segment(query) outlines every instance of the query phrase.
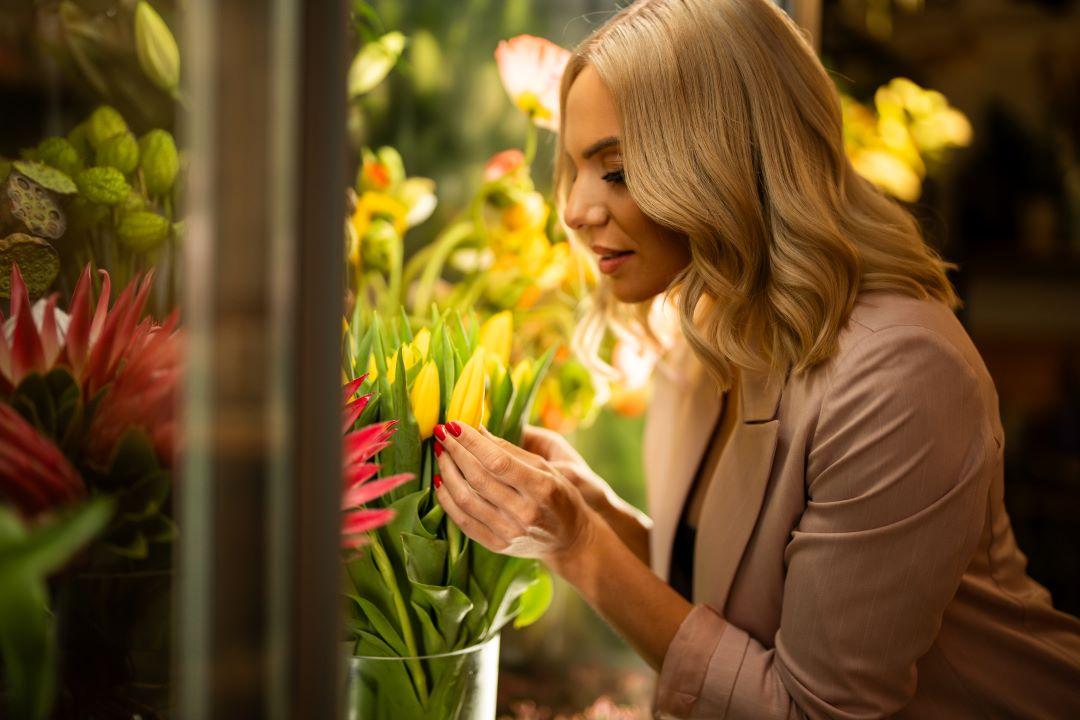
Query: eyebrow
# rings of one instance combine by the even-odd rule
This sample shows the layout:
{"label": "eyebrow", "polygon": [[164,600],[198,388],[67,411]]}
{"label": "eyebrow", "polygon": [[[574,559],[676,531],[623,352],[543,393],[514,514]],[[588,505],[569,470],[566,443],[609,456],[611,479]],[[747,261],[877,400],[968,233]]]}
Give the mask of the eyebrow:
{"label": "eyebrow", "polygon": [[619,139],[614,136],[609,136],[594,143],[584,150],[581,157],[586,160],[599,152],[608,148],[619,144]]}

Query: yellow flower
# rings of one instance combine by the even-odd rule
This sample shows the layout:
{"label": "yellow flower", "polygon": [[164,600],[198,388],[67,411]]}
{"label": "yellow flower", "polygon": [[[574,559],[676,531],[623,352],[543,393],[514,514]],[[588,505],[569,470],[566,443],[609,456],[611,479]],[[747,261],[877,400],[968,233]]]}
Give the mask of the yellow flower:
{"label": "yellow flower", "polygon": [[512,382],[515,389],[521,388],[527,382],[531,379],[531,374],[532,370],[530,360],[523,359],[514,367],[511,373]]}
{"label": "yellow flower", "polygon": [[411,344],[406,344],[396,351],[393,354],[387,361],[387,379],[390,384],[394,384],[396,377],[396,370],[398,362],[398,356],[400,351],[405,369],[408,370],[418,362],[421,358]]}
{"label": "yellow flower", "polygon": [[351,219],[352,225],[361,244],[375,217],[383,217],[391,223],[399,236],[403,236],[408,228],[407,220],[408,210],[405,204],[386,194],[372,191],[365,191],[357,201],[356,208]]}
{"label": "yellow flower", "polygon": [[421,439],[425,439],[432,435],[434,425],[437,423],[440,409],[440,388],[438,371],[434,362],[429,361],[424,364],[414,381],[413,387],[410,393],[410,399],[414,415],[418,424]]}
{"label": "yellow flower", "polygon": [[429,330],[425,327],[418,331],[412,342],[412,346],[417,353],[419,358],[423,359],[427,358],[429,351],[431,335]]}
{"label": "yellow flower", "polygon": [[485,372],[484,351],[483,347],[478,347],[463,368],[452,392],[447,413],[447,420],[460,421],[475,427],[481,424],[484,416],[485,398]]}
{"label": "yellow flower", "polygon": [[519,201],[509,206],[503,211],[501,219],[503,225],[511,232],[524,229],[539,230],[543,229],[547,221],[549,209],[544,197],[541,193],[533,191],[524,194]]}
{"label": "yellow flower", "polygon": [[499,360],[504,366],[509,363],[513,334],[513,317],[511,311],[505,310],[488,318],[481,327],[479,337],[480,346],[495,359]]}

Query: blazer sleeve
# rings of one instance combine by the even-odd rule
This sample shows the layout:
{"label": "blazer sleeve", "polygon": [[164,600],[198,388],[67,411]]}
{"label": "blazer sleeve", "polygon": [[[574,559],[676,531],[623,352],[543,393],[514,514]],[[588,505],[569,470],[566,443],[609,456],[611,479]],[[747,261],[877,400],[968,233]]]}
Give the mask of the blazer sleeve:
{"label": "blazer sleeve", "polygon": [[916,663],[933,645],[945,610],[974,554],[984,521],[990,482],[997,456],[992,426],[976,373],[958,351],[940,335],[921,327],[904,326],[882,329],[863,338],[841,358],[826,391],[806,459],[807,505],[785,551],[786,572],[780,627],[769,649],[704,604],[694,607],[668,648],[658,684],[656,711],[663,717],[750,719],[783,718],[862,720],[892,716],[909,702],[916,689]]}

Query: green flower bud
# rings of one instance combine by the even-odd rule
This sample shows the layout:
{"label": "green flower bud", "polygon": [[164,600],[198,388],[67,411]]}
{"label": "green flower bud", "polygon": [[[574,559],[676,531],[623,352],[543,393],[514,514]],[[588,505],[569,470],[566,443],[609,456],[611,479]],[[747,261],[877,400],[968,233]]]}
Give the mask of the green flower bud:
{"label": "green flower bud", "polygon": [[94,111],[86,122],[86,136],[92,148],[96,149],[111,137],[126,132],[128,128],[122,116],[113,108],[103,104]]}
{"label": "green flower bud", "polygon": [[132,173],[139,164],[139,149],[138,144],[133,134],[129,132],[124,132],[111,137],[98,146],[96,153],[96,165],[113,167],[121,171],[125,175]]}
{"label": "green flower bud", "polygon": [[155,249],[163,243],[167,238],[171,229],[171,225],[168,219],[153,212],[140,210],[124,214],[117,228],[117,237],[122,244],[135,252],[144,253]]}
{"label": "green flower bud", "polygon": [[374,218],[360,243],[362,266],[367,269],[374,269],[387,272],[391,266],[394,255],[394,246],[401,243],[401,239],[391,223],[382,218]]}
{"label": "green flower bud", "polygon": [[135,41],[137,57],[142,70],[154,84],[169,93],[175,93],[179,85],[180,71],[180,57],[177,43],[167,24],[148,2],[142,1],[138,3],[135,12]]}
{"label": "green flower bud", "polygon": [[48,137],[37,146],[37,156],[40,161],[61,171],[69,176],[75,176],[82,168],[82,163],[77,150],[65,137]]}
{"label": "green flower bud", "polygon": [[91,167],[79,173],[75,180],[76,184],[81,195],[91,202],[104,205],[114,205],[125,200],[131,189],[123,175],[118,169],[111,167]]}
{"label": "green flower bud", "polygon": [[179,157],[172,135],[165,130],[155,129],[145,134],[139,141],[139,148],[141,152],[140,164],[148,193],[152,196],[162,196],[168,194],[174,183],[179,170]]}
{"label": "green flower bud", "polygon": [[71,130],[66,137],[68,141],[76,151],[82,166],[92,163],[94,156],[94,150],[89,141],[87,130],[88,126],[88,122],[83,122]]}

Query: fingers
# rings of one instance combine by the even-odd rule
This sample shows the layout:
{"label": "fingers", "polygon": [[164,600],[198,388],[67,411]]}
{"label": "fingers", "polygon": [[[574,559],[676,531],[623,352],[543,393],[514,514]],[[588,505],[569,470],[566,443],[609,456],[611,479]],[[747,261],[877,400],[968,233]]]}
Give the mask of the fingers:
{"label": "fingers", "polygon": [[534,468],[543,468],[544,459],[541,456],[524,449],[504,439],[494,436],[485,426],[480,426],[479,431],[482,435],[513,456],[517,459]]}
{"label": "fingers", "polygon": [[510,539],[522,534],[522,528],[509,516],[475,491],[454,462],[445,454],[439,460],[442,482],[436,492],[440,503],[465,534],[497,552],[506,547]]}
{"label": "fingers", "polygon": [[523,432],[522,441],[522,447],[527,451],[543,457],[548,460],[565,458],[568,453],[567,448],[568,443],[562,436],[547,428],[530,425],[526,425]]}
{"label": "fingers", "polygon": [[438,501],[452,521],[457,524],[464,534],[493,552],[502,552],[506,544],[494,535],[490,528],[464,511],[455,501],[444,480],[442,485],[436,491]]}
{"label": "fingers", "polygon": [[448,430],[442,443],[471,482],[474,478],[475,468],[480,467],[500,483],[519,484],[513,476],[528,470],[529,465],[519,461],[514,456],[466,423],[454,423],[461,431],[456,436]]}

